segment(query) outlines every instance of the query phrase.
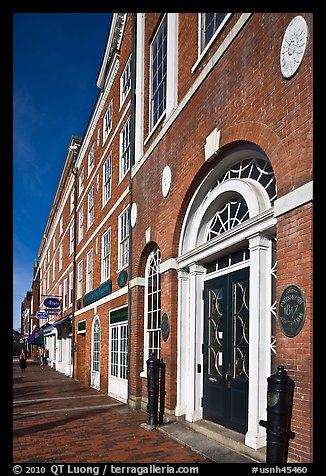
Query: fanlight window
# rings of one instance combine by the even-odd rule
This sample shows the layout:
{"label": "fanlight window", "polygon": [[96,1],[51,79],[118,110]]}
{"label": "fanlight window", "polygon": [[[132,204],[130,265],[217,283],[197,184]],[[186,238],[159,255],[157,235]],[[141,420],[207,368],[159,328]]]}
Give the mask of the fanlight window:
{"label": "fanlight window", "polygon": [[[221,176],[215,183],[206,196],[207,199],[214,189],[229,179],[250,179],[259,182],[265,189],[269,197],[271,206],[272,206],[277,196],[276,191],[276,183],[273,170],[269,161],[262,158],[249,158],[236,163]],[[227,201],[223,203],[216,212],[211,220],[207,236],[208,241],[235,227],[249,218],[249,213],[247,205],[245,201],[239,194],[235,193],[232,197],[228,197]]]}
{"label": "fanlight window", "polygon": [[211,221],[208,233],[207,240],[210,240],[233,228],[235,226],[241,223],[249,218],[249,213],[248,208],[245,201],[240,195],[236,194],[231,200],[229,200],[216,212]]}

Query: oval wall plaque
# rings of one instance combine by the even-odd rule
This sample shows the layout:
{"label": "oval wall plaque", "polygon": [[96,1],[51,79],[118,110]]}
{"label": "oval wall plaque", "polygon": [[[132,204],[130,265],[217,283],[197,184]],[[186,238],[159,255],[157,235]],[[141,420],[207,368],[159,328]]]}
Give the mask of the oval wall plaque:
{"label": "oval wall plaque", "polygon": [[120,272],[118,276],[118,285],[120,288],[124,286],[126,284],[128,277],[127,272],[124,270]]}
{"label": "oval wall plaque", "polygon": [[162,315],[161,322],[161,327],[162,339],[165,343],[166,342],[169,336],[169,317],[167,313],[165,313]]}
{"label": "oval wall plaque", "polygon": [[294,337],[300,332],[304,324],[306,313],[306,308],[304,294],[301,288],[295,284],[291,284],[285,288],[281,296],[278,308],[278,316],[280,325],[284,334],[288,337]]}

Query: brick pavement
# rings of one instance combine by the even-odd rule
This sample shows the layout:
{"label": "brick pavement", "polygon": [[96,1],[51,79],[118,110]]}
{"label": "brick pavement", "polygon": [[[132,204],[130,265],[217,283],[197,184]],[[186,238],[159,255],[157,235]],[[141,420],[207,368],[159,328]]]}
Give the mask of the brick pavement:
{"label": "brick pavement", "polygon": [[48,367],[41,368],[38,364],[29,361],[25,374],[20,372],[18,360],[13,361],[13,463],[105,463],[109,462],[130,463],[210,463],[208,459],[157,430],[147,431],[139,426],[147,420],[147,414],[131,410],[129,407],[106,395],[79,383]]}

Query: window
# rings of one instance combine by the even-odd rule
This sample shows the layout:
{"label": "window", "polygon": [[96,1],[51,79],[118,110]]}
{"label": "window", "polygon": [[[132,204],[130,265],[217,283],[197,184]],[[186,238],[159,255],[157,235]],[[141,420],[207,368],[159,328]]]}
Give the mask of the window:
{"label": "window", "polygon": [[111,196],[111,190],[112,170],[112,151],[107,158],[103,166],[103,206],[107,203]]}
{"label": "window", "polygon": [[102,280],[104,281],[110,278],[110,229],[103,235],[102,240]]}
{"label": "window", "polygon": [[68,305],[68,293],[67,278],[65,278],[64,281],[64,287],[63,285],[64,290],[63,293],[64,291],[63,302],[63,308],[66,309]]}
{"label": "window", "polygon": [[73,271],[69,273],[69,306],[71,306],[73,302],[74,286]]}
{"label": "window", "polygon": [[214,34],[221,30],[222,26],[224,25],[226,21],[229,16],[227,13],[201,13],[201,52],[204,50],[212,38],[213,38]]}
{"label": "window", "polygon": [[77,274],[77,299],[81,298],[82,296],[82,291],[83,273],[83,265],[82,261],[78,263]]}
{"label": "window", "polygon": [[128,323],[123,323],[117,325],[111,326],[111,334],[110,357],[110,376],[123,379],[127,379],[128,363]]}
{"label": "window", "polygon": [[79,195],[81,194],[84,188],[84,167],[81,171],[79,178]]}
{"label": "window", "polygon": [[92,370],[98,372],[100,371],[100,322],[98,317],[94,317],[93,328],[93,337],[92,342],[93,340],[92,359]]}
{"label": "window", "polygon": [[74,251],[74,222],[70,227],[70,253],[71,255]]}
{"label": "window", "polygon": [[130,168],[130,117],[129,117],[120,133],[120,180],[122,180]]}
{"label": "window", "polygon": [[93,283],[92,278],[92,268],[93,254],[93,250],[90,250],[87,254],[87,258],[86,265],[87,269],[86,270],[86,292],[88,292],[92,290]]}
{"label": "window", "polygon": [[167,63],[167,17],[165,15],[151,45],[151,127],[153,128],[165,111],[166,105],[166,85]]}
{"label": "window", "polygon": [[78,242],[80,242],[83,238],[83,228],[84,210],[84,206],[83,206],[79,209],[78,218]]}
{"label": "window", "polygon": [[62,305],[62,284],[60,284],[59,287],[59,295],[61,303],[61,307]]}
{"label": "window", "polygon": [[63,215],[60,219],[59,228],[59,234],[61,235],[63,232]]}
{"label": "window", "polygon": [[160,357],[161,312],[161,296],[160,273],[160,266],[161,260],[160,251],[157,247],[150,255],[148,259],[145,274],[145,346],[144,357],[145,361],[153,354],[156,358]]}
{"label": "window", "polygon": [[54,234],[53,239],[53,252],[55,250],[56,246],[56,238]]}
{"label": "window", "polygon": [[72,192],[70,196],[70,212],[71,214],[74,208],[74,192]]}
{"label": "window", "polygon": [[113,110],[112,105],[112,99],[111,102],[110,102],[106,113],[103,120],[103,143],[106,140],[112,128],[112,114]]}
{"label": "window", "polygon": [[93,185],[88,194],[88,204],[87,223],[87,228],[88,228],[93,224],[94,220],[94,187]]}
{"label": "window", "polygon": [[52,268],[52,281],[56,280],[55,279],[55,259],[53,259]]}
{"label": "window", "polygon": [[119,269],[125,268],[128,264],[129,254],[129,209],[127,208],[119,217],[119,231],[118,229],[119,235]]}
{"label": "window", "polygon": [[120,107],[123,104],[131,88],[131,56],[130,56],[127,62],[123,72],[121,76],[120,83]]}
{"label": "window", "polygon": [[59,250],[59,270],[62,270],[63,260],[63,246],[61,243]]}
{"label": "window", "polygon": [[88,176],[89,176],[91,172],[94,167],[94,148],[95,144],[93,143],[89,153],[88,156]]}

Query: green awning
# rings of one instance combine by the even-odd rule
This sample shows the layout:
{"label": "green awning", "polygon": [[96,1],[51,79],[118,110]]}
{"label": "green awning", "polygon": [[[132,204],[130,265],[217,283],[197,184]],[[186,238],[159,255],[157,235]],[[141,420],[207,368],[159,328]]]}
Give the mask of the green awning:
{"label": "green awning", "polygon": [[28,342],[30,343],[28,344],[39,345],[44,347],[45,343],[44,345],[44,339],[43,335],[37,337],[33,340]]}

